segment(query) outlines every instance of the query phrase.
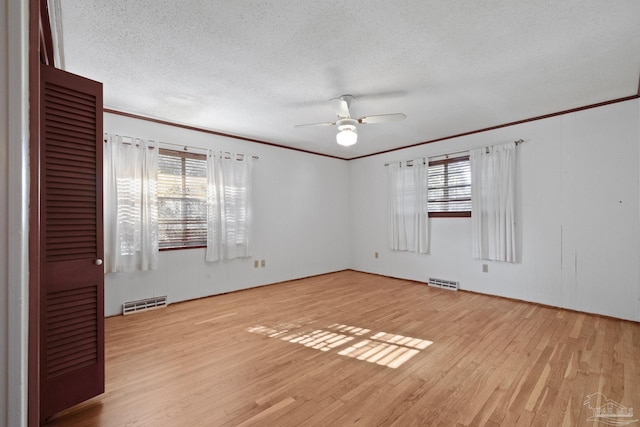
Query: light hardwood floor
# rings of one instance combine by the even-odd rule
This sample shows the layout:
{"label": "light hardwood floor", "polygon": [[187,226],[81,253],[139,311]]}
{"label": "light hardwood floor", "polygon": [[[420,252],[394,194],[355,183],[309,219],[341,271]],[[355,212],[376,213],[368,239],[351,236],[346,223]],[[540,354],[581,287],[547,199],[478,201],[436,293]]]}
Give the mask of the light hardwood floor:
{"label": "light hardwood floor", "polygon": [[499,426],[592,426],[593,409],[583,403],[595,391],[636,412],[640,419],[640,324],[473,293],[439,290],[414,282],[349,271],[345,271],[187,302],[150,312],[106,319],[106,393],[71,409],[49,422],[49,426],[387,426]]}

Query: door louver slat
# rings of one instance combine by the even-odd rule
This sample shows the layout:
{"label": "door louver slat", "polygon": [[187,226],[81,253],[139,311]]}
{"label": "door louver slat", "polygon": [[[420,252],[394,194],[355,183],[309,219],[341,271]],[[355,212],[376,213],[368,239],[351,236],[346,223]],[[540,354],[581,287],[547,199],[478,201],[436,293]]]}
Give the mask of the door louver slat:
{"label": "door louver slat", "polygon": [[67,204],[76,208],[77,209],[86,209],[95,212],[95,207],[90,206],[90,202],[80,201],[73,201],[71,200],[66,202],[63,200],[51,200],[50,203],[52,211],[59,207],[63,207]]}
{"label": "door louver slat", "polygon": [[97,211],[89,209],[77,209],[73,212],[69,212],[69,207],[54,206],[49,211],[50,215],[48,219],[88,219],[92,218],[92,214],[94,217],[96,212]]}
{"label": "door louver slat", "polygon": [[75,117],[83,117],[86,119],[90,119],[92,116],[92,110],[82,110],[77,108],[77,106],[61,98],[58,98],[47,101],[47,106],[52,108],[59,112],[62,111],[66,112]]}
{"label": "door louver slat", "polygon": [[52,182],[48,183],[47,187],[52,190],[55,190],[55,193],[51,196],[62,195],[73,195],[76,191],[78,195],[88,197],[96,197],[91,194],[90,187],[79,184],[73,184],[73,179],[64,179],[59,178],[55,179],[52,179]]}
{"label": "door louver slat", "polygon": [[47,176],[49,177],[72,178],[79,178],[82,180],[87,180],[88,182],[95,181],[95,176],[96,170],[87,167],[86,165],[71,161],[66,164],[61,163],[61,159],[56,159],[54,158],[49,165]]}
{"label": "door louver slat", "polygon": [[69,155],[48,151],[49,156],[50,164],[51,169],[58,169],[64,166],[71,167],[75,169],[82,170],[86,171],[86,172],[95,174],[96,169],[90,164],[90,159],[84,160],[80,160]]}
{"label": "door louver slat", "polygon": [[52,143],[54,152],[61,149],[74,152],[72,154],[81,154],[88,155],[92,152],[95,152],[95,148],[89,147],[84,145],[84,138],[77,138],[75,132],[67,132],[61,129],[50,129],[48,135]]}
{"label": "door louver slat", "polygon": [[75,169],[64,171],[57,167],[54,163],[53,166],[48,169],[46,176],[48,177],[71,178],[81,182],[84,181],[85,184],[93,182],[94,187],[95,185],[95,173],[87,172],[83,170]]}
{"label": "door louver slat", "polygon": [[78,242],[64,242],[57,244],[51,245],[52,249],[59,251],[65,250],[66,252],[87,253],[91,253],[89,249],[93,246],[95,246],[95,238],[92,240],[87,239],[86,241]]}
{"label": "door louver slat", "polygon": [[76,108],[80,109],[84,108],[91,112],[95,104],[95,98],[89,94],[77,91],[71,88],[66,87],[55,83],[52,83],[47,86],[48,90],[57,94],[57,96],[52,99],[67,99],[71,101],[70,105]]}
{"label": "door louver slat", "polygon": [[[55,342],[56,346],[51,350],[55,350],[57,348],[67,348],[71,349],[76,347],[73,344],[92,342],[95,341],[95,334],[91,331],[81,333],[77,333],[72,336],[68,337],[61,337]],[[48,348],[47,353],[50,352]],[[50,343],[47,344],[50,345]]]}
{"label": "door louver slat", "polygon": [[57,103],[50,103],[48,106],[56,109],[56,113],[52,114],[48,119],[52,122],[57,122],[76,125],[90,129],[93,127],[94,123],[90,112],[84,112],[80,110],[73,110],[71,107],[67,108]]}
{"label": "door louver slat", "polygon": [[92,157],[88,156],[84,156],[80,153],[69,153],[68,150],[63,147],[55,146],[50,146],[48,152],[50,159],[56,159],[67,160],[75,162],[84,163],[89,166],[94,167],[96,163],[92,161]]}
{"label": "door louver slat", "polygon": [[45,124],[53,131],[64,132],[69,132],[73,136],[79,138],[91,138],[91,129],[89,128],[77,127],[73,125],[69,124],[59,123],[61,122],[50,121]]}
{"label": "door louver slat", "polygon": [[[94,128],[94,123],[89,116],[82,114],[78,114],[70,113],[66,111],[59,110],[48,117],[48,123],[51,128],[61,127],[64,128],[72,128],[76,131],[83,133],[87,132],[91,133],[92,128]],[[49,106],[53,106],[56,104],[52,104]]]}
{"label": "door louver slat", "polygon": [[[79,236],[77,235],[83,236],[85,235],[84,230],[76,230],[76,229],[75,225],[72,229],[70,226],[70,231],[67,232],[64,228],[65,227],[59,227],[59,230],[50,234],[54,235],[58,234],[61,236]],[[93,226],[89,225],[88,225],[83,226],[87,229],[89,229]],[[76,227],[79,228],[81,227]]]}
{"label": "door louver slat", "polygon": [[65,362],[55,366],[48,372],[49,378],[51,378],[75,371],[79,369],[93,365],[96,363],[97,355],[95,351],[95,346],[94,344],[92,354],[82,354],[78,356],[71,360],[66,360]]}
{"label": "door louver slat", "polygon": [[95,340],[88,340],[82,343],[79,343],[72,348],[65,346],[61,347],[58,351],[51,351],[48,353],[48,357],[53,358],[60,360],[67,359],[65,360],[74,359],[74,353],[78,352],[78,351],[89,354],[95,354]]}
{"label": "door louver slat", "polygon": [[49,201],[52,203],[61,203],[65,202],[74,203],[74,202],[81,203],[91,203],[91,197],[81,196],[83,195],[70,196],[62,194],[54,194],[49,197]]}
{"label": "door louver slat", "polygon": [[95,314],[95,312],[90,308],[92,307],[89,307],[85,309],[81,309],[76,312],[63,314],[59,315],[57,319],[57,323],[63,323],[76,318],[77,317],[82,317]]}

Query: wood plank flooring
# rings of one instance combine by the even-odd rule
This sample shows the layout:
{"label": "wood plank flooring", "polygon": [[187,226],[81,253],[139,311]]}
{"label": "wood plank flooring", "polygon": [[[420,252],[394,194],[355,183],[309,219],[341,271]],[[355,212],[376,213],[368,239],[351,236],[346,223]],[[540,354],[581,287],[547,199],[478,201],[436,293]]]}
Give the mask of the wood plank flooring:
{"label": "wood plank flooring", "polygon": [[[346,271],[172,305],[165,309],[106,319],[106,393],[56,416],[47,426],[476,426],[592,426],[595,407],[606,403],[607,398],[627,409],[635,408],[637,415],[623,419],[630,421],[640,418],[640,324],[478,294],[436,289],[414,282]],[[596,391],[604,394],[593,396],[590,404],[583,404]]]}

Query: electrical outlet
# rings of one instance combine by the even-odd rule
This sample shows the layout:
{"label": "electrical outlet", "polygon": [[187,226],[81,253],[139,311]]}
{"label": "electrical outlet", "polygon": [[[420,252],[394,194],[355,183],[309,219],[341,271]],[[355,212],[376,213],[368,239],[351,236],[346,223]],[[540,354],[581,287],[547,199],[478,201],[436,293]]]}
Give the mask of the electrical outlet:
{"label": "electrical outlet", "polygon": [[257,260],[254,260],[254,268],[258,268],[259,266],[259,260],[255,259]]}
{"label": "electrical outlet", "polygon": [[488,264],[482,264],[482,272],[487,273],[488,271]]}
{"label": "electrical outlet", "polygon": [[261,260],[261,267],[265,267],[266,266],[266,262],[263,258],[263,260]]}
{"label": "electrical outlet", "polygon": [[377,260],[379,257],[379,253],[377,252],[375,252],[375,255],[374,255]]}

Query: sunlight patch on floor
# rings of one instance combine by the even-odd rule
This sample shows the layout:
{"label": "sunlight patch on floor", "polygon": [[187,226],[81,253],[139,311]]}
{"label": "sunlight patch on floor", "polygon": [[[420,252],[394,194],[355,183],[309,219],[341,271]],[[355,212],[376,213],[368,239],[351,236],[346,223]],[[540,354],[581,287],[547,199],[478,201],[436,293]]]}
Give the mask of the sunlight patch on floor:
{"label": "sunlight patch on floor", "polygon": [[[393,369],[397,368],[431,345],[432,341],[383,332],[374,333],[369,329],[341,324],[332,324],[323,329],[306,329],[301,324],[291,323],[268,326],[260,325],[247,328],[248,332],[255,333],[297,344],[325,352],[335,349],[358,338],[361,340],[336,353],[340,355],[388,367]],[[370,334],[367,339],[361,339]]]}

